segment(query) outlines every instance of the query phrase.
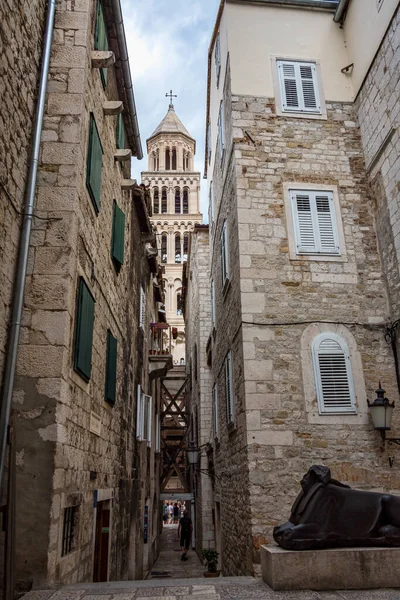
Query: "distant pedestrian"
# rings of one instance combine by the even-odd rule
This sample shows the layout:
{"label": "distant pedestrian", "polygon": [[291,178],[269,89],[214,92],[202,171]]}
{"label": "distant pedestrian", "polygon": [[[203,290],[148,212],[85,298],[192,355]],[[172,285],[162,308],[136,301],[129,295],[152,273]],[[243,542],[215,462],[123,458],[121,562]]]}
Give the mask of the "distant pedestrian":
{"label": "distant pedestrian", "polygon": [[169,524],[172,524],[173,518],[173,507],[172,502],[168,507],[169,520]]}
{"label": "distant pedestrian", "polygon": [[190,518],[187,510],[185,510],[183,517],[179,520],[178,533],[178,537],[180,540],[180,544],[182,553],[181,560],[184,561],[188,560],[187,554],[190,544],[193,529],[192,522]]}

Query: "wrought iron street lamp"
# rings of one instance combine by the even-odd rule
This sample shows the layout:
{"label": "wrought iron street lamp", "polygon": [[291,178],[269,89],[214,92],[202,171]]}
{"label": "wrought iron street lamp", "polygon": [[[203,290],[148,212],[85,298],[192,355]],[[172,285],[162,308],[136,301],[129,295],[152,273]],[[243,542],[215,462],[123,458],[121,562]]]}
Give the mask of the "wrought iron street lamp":
{"label": "wrought iron street lamp", "polygon": [[395,402],[390,402],[388,398],[385,397],[385,391],[381,386],[381,382],[379,382],[379,388],[376,390],[377,398],[371,403],[367,400],[370,411],[373,424],[376,430],[380,431],[383,442],[387,441],[390,444],[395,444],[400,445],[400,438],[386,438],[386,431],[390,430],[393,412],[395,406]]}

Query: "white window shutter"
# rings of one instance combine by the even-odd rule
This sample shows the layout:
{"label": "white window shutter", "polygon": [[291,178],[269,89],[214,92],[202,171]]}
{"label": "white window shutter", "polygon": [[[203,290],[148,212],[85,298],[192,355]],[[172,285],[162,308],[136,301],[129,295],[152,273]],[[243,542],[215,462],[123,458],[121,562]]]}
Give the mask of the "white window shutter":
{"label": "white window shutter", "polygon": [[145,399],[145,400],[147,408],[147,429],[146,434],[147,444],[150,448],[151,444],[152,438],[152,397],[147,395],[146,394]]}
{"label": "white window shutter", "polygon": [[143,410],[142,412],[143,407],[141,387],[139,383],[137,390],[137,414],[136,431],[136,435],[137,439],[142,440],[143,438]]}
{"label": "white window shutter", "polygon": [[339,252],[339,247],[333,202],[333,196],[326,194],[326,195],[322,194],[315,194],[315,205],[318,225],[319,245],[321,253],[330,253],[334,254]]}
{"label": "white window shutter", "polygon": [[356,408],[354,388],[349,352],[346,343],[340,337],[335,334],[322,334],[314,341],[313,348],[313,358],[316,383],[319,413],[335,413],[356,412]]}
{"label": "white window shutter", "polygon": [[315,63],[310,63],[295,61],[287,61],[279,60],[277,63],[279,81],[283,111],[321,113],[320,97],[319,94],[316,67]]}
{"label": "white window shutter", "polygon": [[144,290],[141,287],[140,292],[140,297],[139,318],[139,326],[143,328],[144,328],[145,321],[146,303],[146,299]]}
{"label": "white window shutter", "polygon": [[218,141],[220,156],[220,162],[222,163],[224,152],[224,127],[223,106],[223,102],[221,101],[219,110],[218,125]]}
{"label": "white window shutter", "polygon": [[316,252],[315,229],[314,227],[312,211],[310,195],[306,192],[292,192],[292,209],[294,217],[294,222],[297,252],[300,253],[309,253]]}
{"label": "white window shutter", "polygon": [[221,259],[222,281],[223,286],[229,278],[229,265],[228,254],[229,256],[228,247],[227,224],[225,219],[223,226],[221,234],[220,246],[221,254]]}

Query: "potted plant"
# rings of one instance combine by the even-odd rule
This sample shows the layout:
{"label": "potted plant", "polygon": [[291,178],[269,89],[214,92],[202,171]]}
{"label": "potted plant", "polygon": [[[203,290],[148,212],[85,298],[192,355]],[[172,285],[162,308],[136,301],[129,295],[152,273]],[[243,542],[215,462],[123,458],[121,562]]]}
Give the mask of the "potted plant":
{"label": "potted plant", "polygon": [[208,571],[203,573],[204,577],[218,577],[221,571],[217,570],[219,553],[214,549],[203,549],[202,553],[203,555],[204,562],[207,567]]}

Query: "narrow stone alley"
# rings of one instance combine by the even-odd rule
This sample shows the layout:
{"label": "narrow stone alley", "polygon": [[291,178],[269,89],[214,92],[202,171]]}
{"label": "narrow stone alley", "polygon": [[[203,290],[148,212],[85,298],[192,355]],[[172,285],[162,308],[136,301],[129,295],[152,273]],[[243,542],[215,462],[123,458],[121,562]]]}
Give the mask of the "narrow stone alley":
{"label": "narrow stone alley", "polygon": [[195,551],[189,550],[188,555],[188,561],[182,563],[178,534],[178,525],[174,524],[168,524],[163,526],[163,531],[160,540],[160,553],[149,575],[148,579],[173,578],[187,578],[202,577],[205,568],[201,563]]}

